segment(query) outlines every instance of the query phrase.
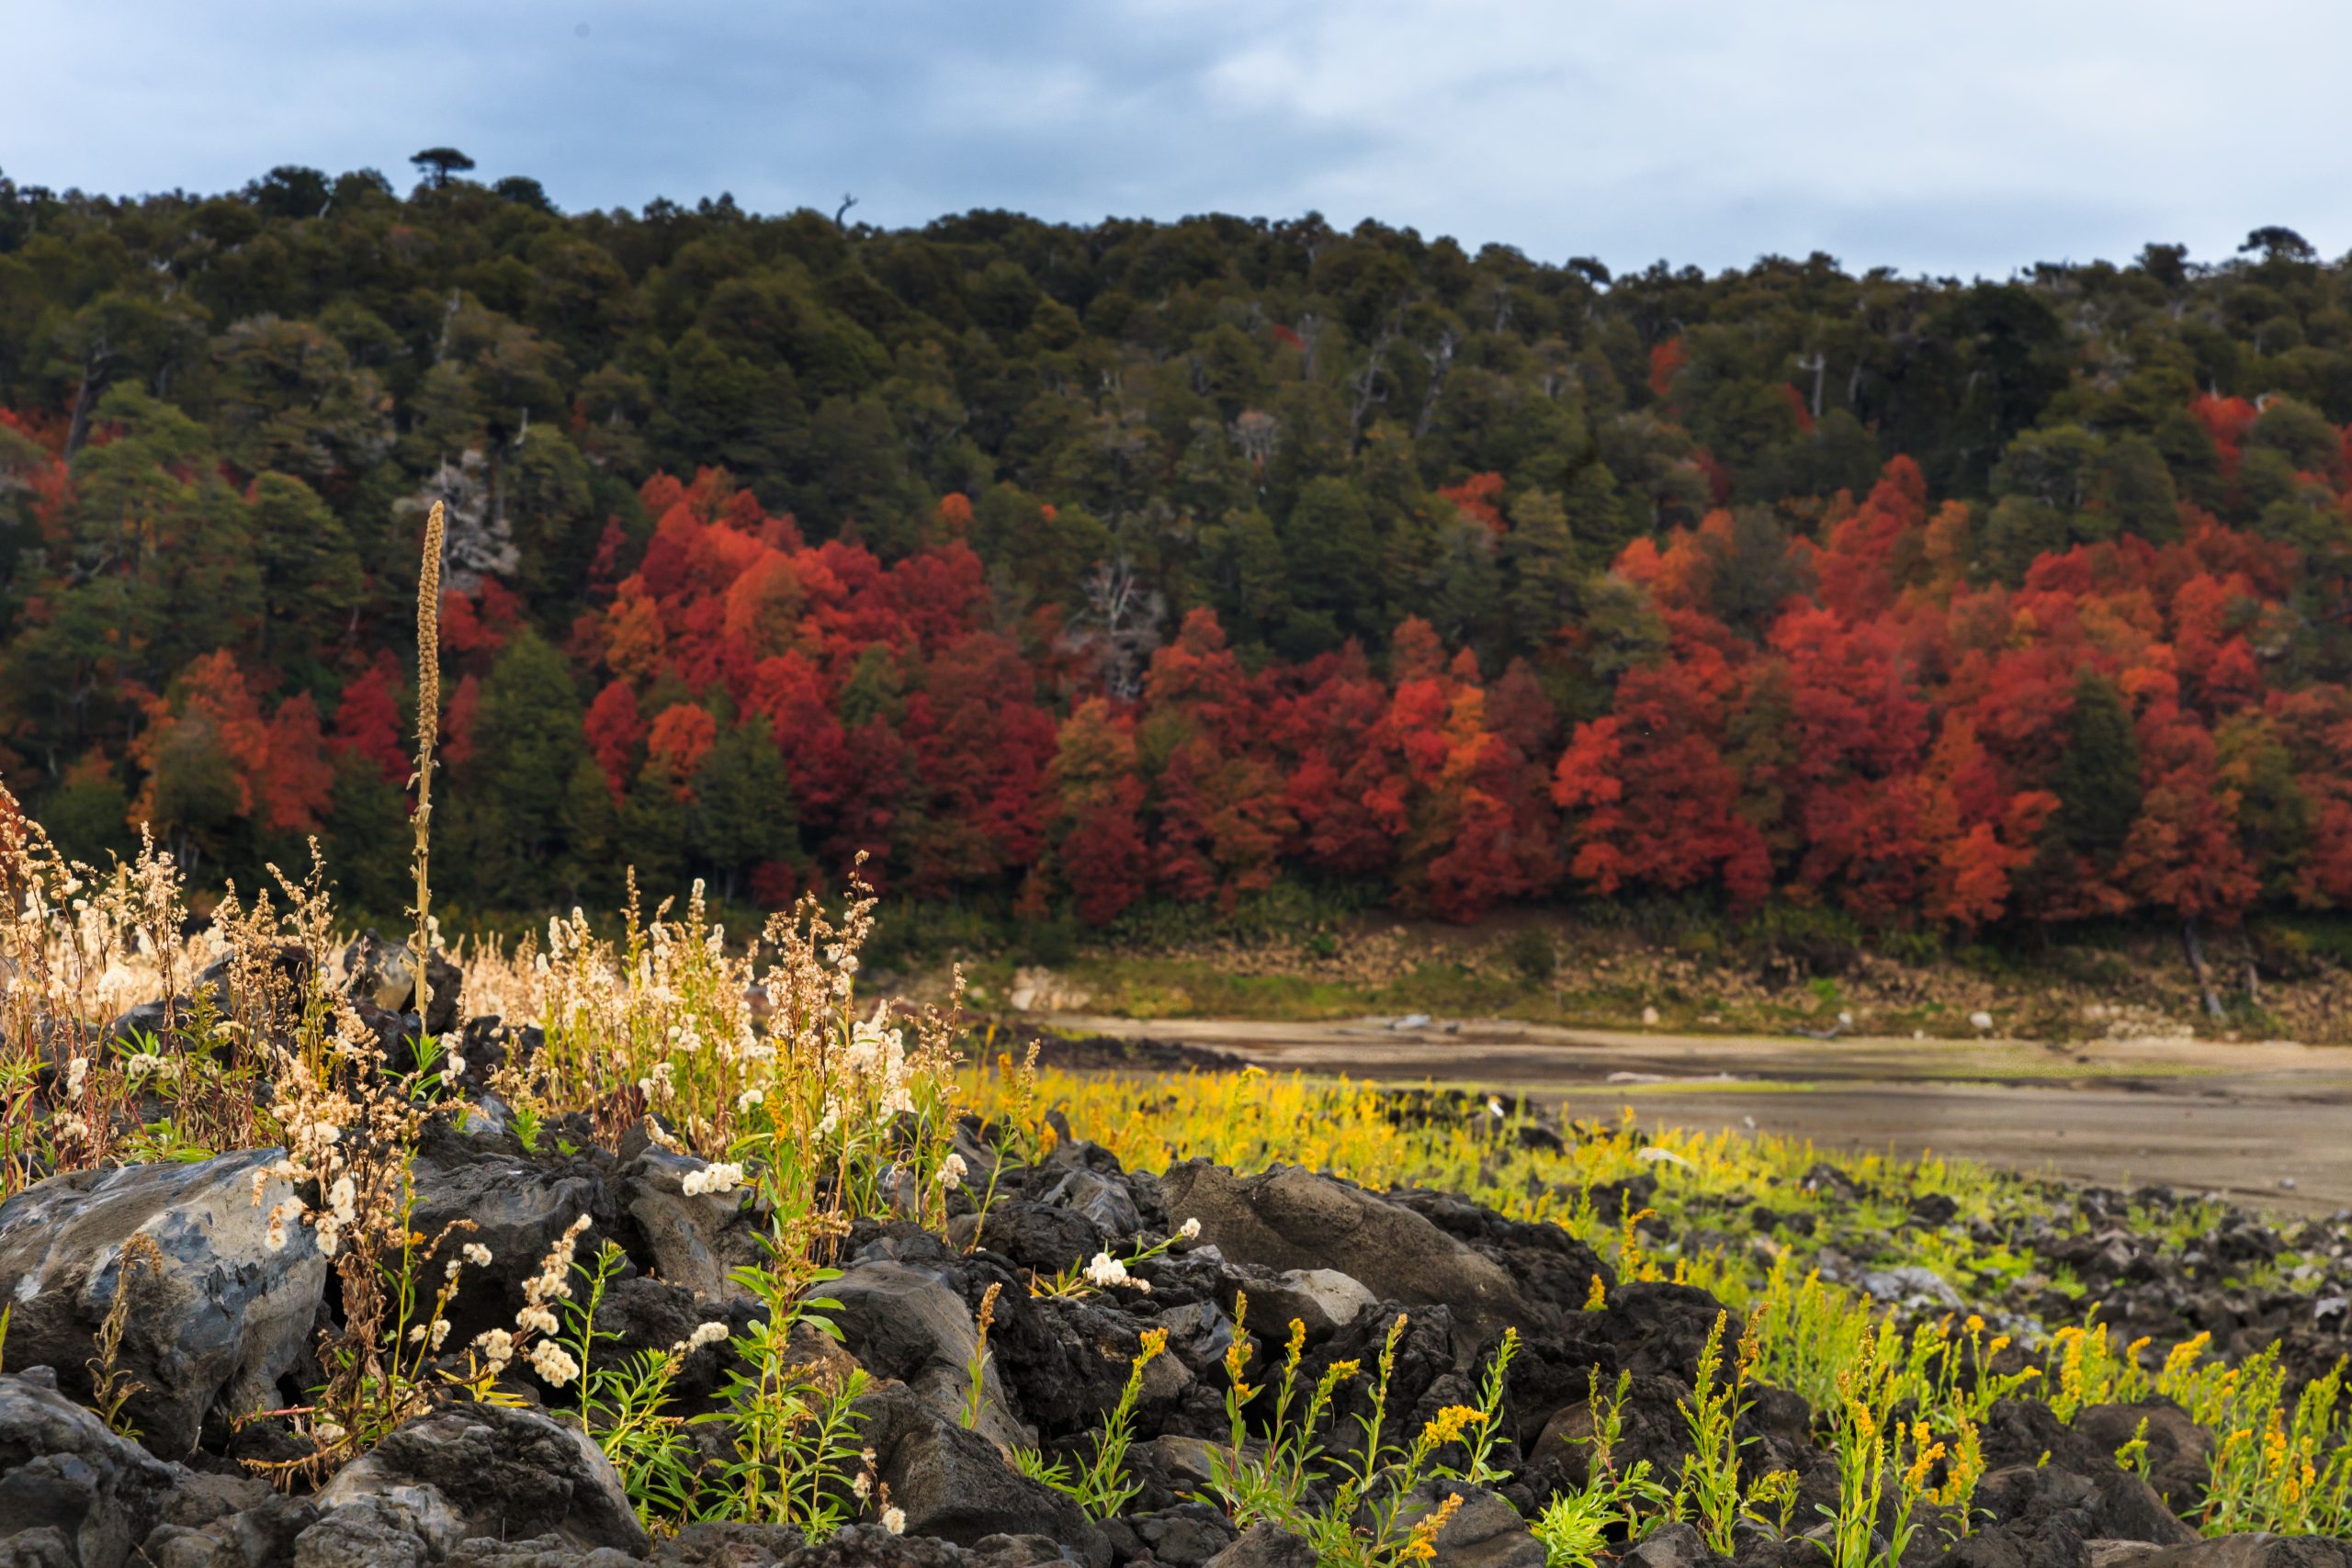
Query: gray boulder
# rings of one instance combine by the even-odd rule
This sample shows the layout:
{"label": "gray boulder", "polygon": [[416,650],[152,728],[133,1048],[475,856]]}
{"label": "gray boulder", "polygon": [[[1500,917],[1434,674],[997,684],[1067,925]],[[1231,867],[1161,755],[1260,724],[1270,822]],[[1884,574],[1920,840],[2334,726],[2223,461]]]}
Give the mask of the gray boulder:
{"label": "gray boulder", "polygon": [[[969,1366],[977,1347],[977,1319],[961,1296],[938,1276],[899,1262],[860,1262],[820,1289],[842,1305],[832,1318],[850,1354],[873,1375],[901,1381],[934,1416],[959,1424],[967,1399]],[[978,1433],[1001,1447],[1035,1442],[1035,1434],[1011,1416],[992,1358],[984,1371]]]}
{"label": "gray boulder", "polygon": [[935,1416],[905,1385],[884,1382],[868,1390],[856,1404],[865,1419],[862,1437],[875,1453],[876,1472],[896,1506],[905,1510],[907,1535],[938,1537],[967,1547],[991,1536],[1044,1536],[1064,1543],[1087,1568],[1110,1568],[1111,1542],[1071,1499],[1017,1472],[990,1440]]}
{"label": "gray boulder", "polygon": [[1459,1495],[1462,1503],[1431,1540],[1433,1568],[1544,1568],[1547,1554],[1515,1508],[1505,1499],[1488,1491],[1456,1483],[1424,1483],[1417,1499],[1399,1515],[1400,1522],[1409,1525],[1442,1505],[1447,1496]]}
{"label": "gray boulder", "polygon": [[96,1415],[62,1395],[48,1368],[0,1377],[0,1562],[40,1562],[53,1559],[68,1568],[120,1568],[157,1519],[177,1472],[139,1446],[113,1433]]}
{"label": "gray boulder", "polygon": [[[141,1386],[126,1410],[151,1450],[174,1458],[195,1450],[207,1415],[241,1416],[279,1404],[277,1382],[294,1367],[312,1335],[328,1267],[306,1226],[287,1223],[276,1249],[268,1242],[271,1210],[294,1199],[291,1182],[266,1172],[283,1154],[274,1149],[228,1155],[193,1164],[154,1164],[71,1173],[36,1184],[0,1204],[0,1295],[13,1303],[6,1349],[11,1363],[51,1365],[70,1390],[86,1393],[96,1338],[119,1289],[130,1292],[130,1310],[117,1364]],[[125,1245],[141,1234],[153,1241],[162,1267],[122,1267]]]}
{"label": "gray boulder", "polygon": [[1249,1319],[1261,1337],[1279,1341],[1292,1320],[1302,1322],[1310,1339],[1319,1339],[1351,1324],[1378,1303],[1377,1296],[1358,1280],[1331,1268],[1289,1269],[1247,1281]]}
{"label": "gray boulder", "polygon": [[1317,1557],[1314,1548],[1306,1540],[1270,1523],[1261,1522],[1251,1526],[1233,1543],[1209,1561],[1204,1568],[1316,1568]]}
{"label": "gray boulder", "polygon": [[292,1568],[423,1568],[435,1559],[424,1534],[431,1526],[397,1500],[368,1495],[334,1508],[297,1537],[291,1556]]}
{"label": "gray boulder", "polygon": [[322,1507],[340,1511],[367,1498],[380,1499],[407,1510],[416,1532],[438,1558],[475,1536],[514,1540],[552,1535],[578,1551],[606,1547],[640,1556],[650,1543],[610,1461],[582,1431],[534,1411],[487,1404],[463,1404],[440,1409],[406,1423],[338,1473],[317,1496]]}
{"label": "gray boulder", "polygon": [[1231,1262],[1275,1270],[1331,1269],[1357,1280],[1381,1298],[1411,1305],[1445,1304],[1464,1336],[1463,1355],[1502,1328],[1524,1325],[1530,1313],[1505,1270],[1412,1211],[1351,1186],[1291,1166],[1240,1179],[1223,1168],[1196,1160],[1174,1166],[1160,1179],[1169,1213],[1200,1220],[1203,1238]]}
{"label": "gray boulder", "polygon": [[498,1140],[469,1138],[436,1123],[427,1128],[411,1168],[416,1201],[412,1223],[417,1231],[431,1238],[460,1220],[471,1228],[450,1239],[443,1255],[452,1256],[467,1241],[487,1247],[493,1258],[487,1269],[469,1269],[448,1313],[454,1343],[462,1343],[490,1327],[509,1325],[525,1302],[525,1282],[537,1274],[550,1249],[579,1217],[589,1215],[593,1228],[576,1244],[576,1261],[592,1259],[602,1239],[613,1234],[616,1213],[604,1174],[591,1157],[569,1158],[548,1147],[535,1157]]}
{"label": "gray boulder", "polygon": [[706,1168],[703,1160],[650,1146],[620,1168],[620,1205],[642,1236],[656,1275],[707,1300],[736,1293],[728,1278],[730,1269],[760,1262],[759,1241],[744,1207],[742,1192],[687,1194],[683,1188],[685,1176]]}

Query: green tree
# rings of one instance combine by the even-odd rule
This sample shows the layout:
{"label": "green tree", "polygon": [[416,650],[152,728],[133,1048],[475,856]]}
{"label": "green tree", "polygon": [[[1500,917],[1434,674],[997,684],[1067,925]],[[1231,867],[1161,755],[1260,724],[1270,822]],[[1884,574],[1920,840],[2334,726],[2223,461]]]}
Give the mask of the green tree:
{"label": "green tree", "polygon": [[259,571],[261,594],[270,612],[260,618],[260,652],[283,666],[314,661],[350,636],[365,587],[359,555],[343,522],[303,480],[281,473],[265,473],[254,480],[246,502]]}
{"label": "green tree", "polygon": [[722,897],[731,901],[748,887],[751,873],[762,863],[797,860],[799,849],[795,813],[782,754],[764,722],[724,727],[697,776],[689,840],[692,855],[714,874]]}
{"label": "green tree", "polygon": [[2052,826],[2066,847],[2103,866],[2112,865],[2140,812],[2143,795],[2139,743],[2129,708],[2112,681],[2087,668],[2075,676],[2064,744],[2051,775],[2050,787],[2061,803]]}
{"label": "green tree", "polygon": [[1577,546],[1562,498],[1548,490],[1530,490],[1510,504],[1510,531],[1502,544],[1510,649],[1531,655],[1545,649],[1574,613],[1581,577]]}
{"label": "green tree", "polygon": [[556,868],[563,847],[560,837],[569,785],[579,765],[587,759],[580,703],[561,654],[533,631],[524,630],[508,642],[483,683],[476,727],[477,745],[463,783],[450,793],[464,807],[457,837],[468,851],[468,866],[478,900],[490,908],[532,908],[550,903],[559,890]]}

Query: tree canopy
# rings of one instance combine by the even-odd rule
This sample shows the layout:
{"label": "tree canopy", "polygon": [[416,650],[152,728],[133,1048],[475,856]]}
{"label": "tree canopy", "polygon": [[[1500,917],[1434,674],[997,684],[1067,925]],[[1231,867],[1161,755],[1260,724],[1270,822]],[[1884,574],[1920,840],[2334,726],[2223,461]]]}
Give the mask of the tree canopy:
{"label": "tree canopy", "polygon": [[277,167],[238,193],[116,198],[0,184],[0,777],[88,853],[150,820],[201,874],[248,877],[319,832],[363,897],[396,897],[419,520],[433,498],[450,509],[442,619],[450,898],[522,909],[605,895],[628,861],[768,903],[867,869],[922,897],[983,895],[1102,920],[1146,897],[1230,904],[1281,877],[1358,880],[1436,914],[1641,887],[1838,903],[1869,919],[1966,926],[2146,910],[2228,919],[2264,902],[2325,907],[2352,897],[2352,272],[2275,225],[2211,265],[2177,248],[1964,284],[1774,257],[1724,274],[1550,264],[1397,229],[1214,217],[1071,227],[986,211],[890,231],[813,209],[763,218],[727,199],[565,215],[525,175],[476,184],[464,153],[429,148],[406,197],[379,174]]}

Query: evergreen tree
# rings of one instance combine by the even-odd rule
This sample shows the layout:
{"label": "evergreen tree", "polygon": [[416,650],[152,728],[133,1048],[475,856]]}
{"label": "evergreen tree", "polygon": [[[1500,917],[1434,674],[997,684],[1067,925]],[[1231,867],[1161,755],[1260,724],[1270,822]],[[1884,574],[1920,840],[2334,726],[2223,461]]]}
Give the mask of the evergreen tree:
{"label": "evergreen tree", "polygon": [[2086,668],[2075,675],[2064,749],[2052,773],[2050,786],[2060,803],[2052,827],[2068,848],[2103,866],[2111,865],[2121,850],[2139,814],[2143,797],[2140,749],[2131,713],[2112,681]]}
{"label": "evergreen tree", "polygon": [[451,798],[460,805],[463,827],[455,830],[469,852],[468,868],[479,900],[492,908],[535,908],[556,897],[563,813],[573,774],[588,756],[582,734],[581,705],[561,654],[534,632],[525,630],[506,645],[483,684],[476,733],[476,750]]}
{"label": "evergreen tree", "polygon": [[1532,490],[1514,501],[1510,510],[1511,529],[1503,545],[1506,608],[1508,612],[1510,647],[1517,653],[1534,654],[1544,650],[1573,613],[1580,577],[1577,545],[1562,499],[1550,491]]}
{"label": "evergreen tree", "polygon": [[740,725],[723,728],[697,773],[689,841],[694,858],[710,869],[721,897],[730,901],[748,889],[752,874],[762,863],[796,861],[799,846],[783,756],[763,725]]}

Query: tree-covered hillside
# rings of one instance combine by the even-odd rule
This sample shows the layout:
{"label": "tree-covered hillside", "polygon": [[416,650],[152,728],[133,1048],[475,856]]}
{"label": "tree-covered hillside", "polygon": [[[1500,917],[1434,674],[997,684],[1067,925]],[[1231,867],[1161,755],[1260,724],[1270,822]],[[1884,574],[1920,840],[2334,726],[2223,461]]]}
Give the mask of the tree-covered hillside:
{"label": "tree-covered hillside", "polygon": [[1208,218],[1066,228],[986,211],[888,231],[809,211],[763,219],[718,202],[563,215],[528,178],[474,184],[443,159],[404,197],[379,175],[281,168],[236,194],[119,200],[0,183],[0,777],[76,852],[96,856],[149,822],[200,876],[252,881],[315,832],[362,907],[400,906],[419,521],[433,498],[450,502],[437,881],[460,908],[525,909],[610,897],[626,864],[765,902],[840,882],[859,852],[885,886],[1102,921],[1150,897],[1227,902],[1284,877],[1379,889],[1404,908],[1464,917],[1500,902],[1701,887],[1744,907],[1779,897],[1951,928],[2137,912],[2204,918],[2352,901],[2352,273],[2278,228],[2213,265],[2153,244],[2131,265],[2040,266],[1992,284],[1850,274],[1828,258],[1623,276],[1380,228]]}

